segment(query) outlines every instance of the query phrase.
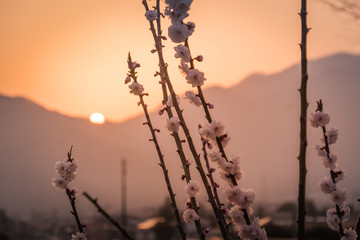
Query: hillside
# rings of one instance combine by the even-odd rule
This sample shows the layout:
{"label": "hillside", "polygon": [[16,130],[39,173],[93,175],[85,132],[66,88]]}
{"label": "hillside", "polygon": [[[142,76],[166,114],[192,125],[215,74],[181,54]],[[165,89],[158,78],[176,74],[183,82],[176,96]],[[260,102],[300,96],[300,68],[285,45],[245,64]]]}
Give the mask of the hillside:
{"label": "hillside", "polygon": [[[140,116],[121,123],[109,123],[100,126],[89,123],[87,119],[73,118],[49,111],[23,98],[12,98],[0,95],[0,187],[2,194],[0,201],[0,208],[5,209],[9,214],[19,216],[28,215],[34,212],[49,213],[56,209],[67,214],[68,205],[65,194],[51,186],[51,180],[54,176],[54,163],[64,157],[72,144],[74,148],[74,155],[79,161],[78,177],[73,184],[81,191],[87,191],[98,198],[112,212],[120,210],[120,185],[121,159],[126,158],[128,162],[128,188],[129,208],[134,211],[162,203],[166,195],[165,185],[162,180],[162,175],[152,143],[148,141],[150,136],[147,127],[142,125],[144,117]],[[281,72],[269,75],[253,74],[231,88],[212,87],[204,90],[207,101],[215,105],[213,112],[214,119],[223,122],[232,138],[228,148],[228,154],[242,154],[241,166],[245,173],[242,185],[256,190],[257,203],[274,203],[286,200],[297,200],[297,167],[299,120],[299,96],[297,89],[300,85],[300,69],[298,64]],[[318,99],[323,99],[326,111],[331,114],[331,125],[339,127],[340,135],[338,143],[334,149],[339,155],[340,167],[345,168],[348,176],[343,186],[349,190],[349,200],[353,201],[360,196],[360,192],[354,182],[360,181],[358,156],[357,152],[360,129],[358,123],[360,119],[359,103],[360,99],[360,56],[344,54],[338,54],[309,62],[309,112],[314,111]],[[179,180],[181,176],[181,165],[178,159],[168,131],[163,129],[165,125],[165,116],[159,116],[156,112],[151,114],[155,126],[161,129],[159,137],[172,180],[179,196],[183,195],[183,183]],[[318,191],[318,180],[327,173],[321,166],[319,159],[315,156],[313,146],[317,143],[320,136],[320,129],[309,128],[308,167],[308,198],[318,199],[322,203],[329,200]],[[182,98],[181,105],[192,129],[194,139],[198,142],[196,125],[206,123],[201,109],[189,105]],[[85,210],[91,206],[81,196],[78,204]],[[136,108],[136,99],[133,104]]]}

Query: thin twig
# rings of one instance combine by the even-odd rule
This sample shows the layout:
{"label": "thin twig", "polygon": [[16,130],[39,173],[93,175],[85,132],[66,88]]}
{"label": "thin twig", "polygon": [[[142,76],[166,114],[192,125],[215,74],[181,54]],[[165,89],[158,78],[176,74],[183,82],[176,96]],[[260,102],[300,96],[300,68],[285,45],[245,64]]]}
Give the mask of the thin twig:
{"label": "thin twig", "polygon": [[301,18],[301,41],[300,45],[301,53],[301,85],[299,90],[300,94],[300,106],[301,110],[300,117],[300,147],[298,159],[299,161],[299,173],[298,208],[298,217],[297,221],[298,227],[298,240],[305,240],[305,222],[306,210],[305,205],[306,183],[306,176],[307,172],[306,163],[307,133],[307,110],[308,106],[307,97],[307,83],[308,79],[307,62],[307,33],[309,32],[309,28],[307,26],[307,0],[301,0],[301,10],[299,14]]}
{"label": "thin twig", "polygon": [[[224,208],[224,204],[221,203],[220,200],[217,190],[217,189],[219,186],[214,180],[213,175],[213,171],[214,173],[215,169],[211,168],[209,162],[207,153],[206,148],[207,143],[204,138],[201,137],[202,145],[202,149],[205,163],[207,170],[207,175],[210,181],[211,186],[212,186],[214,197],[218,207],[219,208],[221,212],[225,210]],[[221,219],[219,219],[227,228],[227,230],[229,234],[229,238],[231,239],[231,235],[229,231],[229,226],[231,225],[227,225],[226,222],[225,218],[223,214],[220,215]]]}
{"label": "thin twig", "polygon": [[[71,204],[72,209],[71,213],[74,217],[75,219],[80,233],[84,233],[83,227],[85,226],[81,223],[78,213],[77,212],[77,211],[75,202],[76,198],[73,191],[72,191],[67,187],[65,190]],[[73,146],[71,146],[70,150],[67,154],[68,159],[67,160],[68,162],[72,162],[74,160],[72,157],[72,152]]]}
{"label": "thin twig", "polygon": [[[167,187],[171,203],[171,205],[173,208],[175,216],[177,222],[177,226],[180,233],[182,239],[185,240],[186,238],[186,234],[184,231],[184,229],[179,212],[176,202],[175,195],[173,191],[168,173],[168,171],[165,164],[164,156],[162,153],[155,133],[160,130],[155,129],[152,124],[147,108],[147,106],[144,101],[144,94],[140,94],[139,97],[141,106],[142,106],[146,119],[146,124],[149,127],[152,137],[151,141],[154,143],[160,162],[160,164],[159,164],[162,169]],[[137,82],[137,77],[135,72],[135,68],[132,65],[132,61],[130,53],[129,52],[128,59],[128,64],[130,71],[129,75],[133,78],[134,82]]]}
{"label": "thin twig", "polygon": [[130,240],[134,240],[135,239],[131,237],[124,228],[121,227],[119,223],[115,220],[98,204],[97,199],[92,198],[87,192],[83,192],[83,194],[90,202],[94,204],[100,213],[109,221],[123,234],[126,238]]}
{"label": "thin twig", "polygon": [[[181,110],[176,99],[176,94],[171,83],[167,69],[167,65],[164,60],[162,52],[162,43],[161,38],[156,33],[154,26],[152,22],[150,22],[150,29],[152,33],[155,42],[156,50],[158,53],[159,60],[160,74],[168,89],[173,100],[173,104],[180,122],[180,124],[185,134],[187,142],[196,164],[198,170],[205,187],[209,200],[217,219],[220,219],[221,214],[214,199],[213,194],[200,160],[200,155],[198,154],[192,139],[191,135],[187,126]],[[222,232],[224,239],[229,239],[228,234],[226,228],[223,224],[218,224],[221,232]],[[143,4],[146,10],[149,10],[146,0],[143,0]],[[157,18],[158,28],[160,25],[160,17]],[[199,236],[200,239],[205,239],[205,236]],[[157,0],[157,5],[159,9],[159,0]],[[160,27],[157,31],[161,32]]]}

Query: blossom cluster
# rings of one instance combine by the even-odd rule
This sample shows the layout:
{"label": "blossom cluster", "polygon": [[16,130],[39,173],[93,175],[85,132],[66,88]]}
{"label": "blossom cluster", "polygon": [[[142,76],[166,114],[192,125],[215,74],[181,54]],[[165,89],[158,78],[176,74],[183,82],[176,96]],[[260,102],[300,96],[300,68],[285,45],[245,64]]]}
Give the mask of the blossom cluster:
{"label": "blossom cluster", "polygon": [[71,240],[87,240],[86,234],[78,232],[74,234],[72,234],[72,236]]}
{"label": "blossom cluster", "polygon": [[[179,43],[175,48],[175,57],[180,59],[180,65],[179,67],[181,71],[185,76],[187,83],[194,87],[202,86],[206,79],[203,72],[202,72],[197,69],[189,68],[188,63],[192,60],[191,55],[188,47],[184,44],[187,40],[189,36],[191,36],[195,29],[195,24],[191,22],[184,23],[184,19],[189,15],[188,13],[192,0],[166,0],[167,5],[165,11],[165,15],[169,16],[171,20],[172,24],[168,29],[168,37],[175,43]],[[190,102],[194,103],[196,106],[200,106],[199,102],[193,96],[189,96],[188,98]],[[199,61],[203,60],[203,56],[199,56],[194,59]]]}
{"label": "blossom cluster", "polygon": [[322,165],[330,171],[330,177],[326,176],[320,180],[319,185],[322,192],[329,194],[332,201],[335,205],[335,208],[328,209],[326,214],[328,226],[332,229],[340,232],[341,240],[354,240],[358,237],[356,231],[351,228],[347,229],[343,229],[343,222],[349,219],[350,213],[350,208],[346,206],[345,202],[346,200],[346,191],[343,189],[338,189],[337,184],[345,178],[345,171],[342,169],[338,169],[338,158],[336,154],[330,152],[330,146],[336,143],[338,136],[338,131],[335,127],[328,130],[326,128],[330,121],[330,115],[322,111],[322,103],[319,101],[317,112],[311,113],[310,122],[312,127],[317,128],[322,128],[323,135],[320,140],[323,145],[316,145],[317,155],[322,159]]}
{"label": "blossom cluster", "polygon": [[214,120],[209,124],[205,124],[203,128],[200,129],[200,133],[201,135],[209,144],[208,143],[209,148],[212,148],[212,144],[216,145],[217,144],[217,140],[220,140],[221,143],[224,148],[230,140],[230,138],[229,133],[225,131],[225,127],[223,126],[221,122]]}
{"label": "blossom cluster", "polygon": [[[253,211],[251,207],[255,199],[255,194],[253,190],[249,189],[244,189],[234,184],[232,178],[239,180],[243,177],[243,172],[240,168],[240,156],[232,156],[230,160],[225,159],[217,148],[208,154],[210,160],[216,164],[220,170],[220,177],[226,181],[228,185],[224,191],[227,201],[233,205],[229,211],[229,215],[232,221],[240,226],[240,230],[238,234],[242,239],[254,239],[263,240],[267,239],[266,231],[258,225],[259,219],[255,217],[250,221],[249,217],[251,216]],[[230,138],[225,130],[225,127],[219,122],[213,120],[210,124],[206,124],[200,131],[201,136],[209,143],[210,148],[213,148],[212,144],[216,145],[217,141],[220,141],[222,146],[226,146]]]}
{"label": "blossom cluster", "polygon": [[70,159],[65,159],[63,160],[57,161],[55,164],[55,168],[57,175],[56,177],[52,179],[52,185],[59,188],[64,189],[68,188],[68,183],[75,179],[76,174],[77,164],[74,160]]}
{"label": "blossom cluster", "polygon": [[[140,84],[134,80],[129,86],[130,91],[129,92],[137,96],[142,95],[144,91],[144,88],[142,84]],[[127,84],[131,82],[133,77],[134,78],[136,77],[132,75],[136,74],[135,73],[135,69],[141,66],[140,65],[140,64],[136,62],[130,62],[129,64],[130,72],[125,79],[125,84]]]}
{"label": "blossom cluster", "polygon": [[[187,202],[185,209],[183,213],[183,220],[187,223],[192,223],[200,219],[198,215],[191,205],[190,202]],[[193,198],[200,194],[200,186],[198,182],[193,180],[190,180],[185,187],[185,191],[186,195],[190,198]]]}

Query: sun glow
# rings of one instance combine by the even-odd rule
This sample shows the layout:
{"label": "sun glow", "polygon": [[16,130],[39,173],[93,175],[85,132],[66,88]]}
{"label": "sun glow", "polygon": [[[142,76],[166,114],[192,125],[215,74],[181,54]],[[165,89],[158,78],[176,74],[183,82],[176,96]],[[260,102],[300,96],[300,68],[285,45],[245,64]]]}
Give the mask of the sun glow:
{"label": "sun glow", "polygon": [[91,114],[89,118],[90,122],[92,122],[94,124],[104,124],[105,120],[105,118],[103,114],[99,113],[94,113],[92,114]]}

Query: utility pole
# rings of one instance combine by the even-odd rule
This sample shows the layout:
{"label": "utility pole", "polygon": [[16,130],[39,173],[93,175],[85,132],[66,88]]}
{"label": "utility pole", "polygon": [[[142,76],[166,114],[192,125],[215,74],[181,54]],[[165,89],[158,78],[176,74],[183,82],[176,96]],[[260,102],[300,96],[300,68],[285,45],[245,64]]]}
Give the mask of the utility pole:
{"label": "utility pole", "polygon": [[127,211],[126,213],[127,207],[127,199],[126,192],[127,194],[126,183],[126,176],[127,172],[126,165],[126,160],[124,157],[121,162],[121,223],[124,228],[126,228],[127,222]]}

